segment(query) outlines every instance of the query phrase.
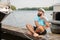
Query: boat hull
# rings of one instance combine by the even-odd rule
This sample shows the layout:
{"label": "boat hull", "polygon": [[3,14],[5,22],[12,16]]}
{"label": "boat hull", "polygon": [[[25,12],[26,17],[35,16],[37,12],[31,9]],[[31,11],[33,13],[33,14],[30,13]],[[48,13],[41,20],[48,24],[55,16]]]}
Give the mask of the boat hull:
{"label": "boat hull", "polygon": [[[51,22],[52,24],[51,28],[51,32],[54,33],[60,34],[60,23],[56,22]],[[60,21],[59,20],[59,22],[60,22]]]}

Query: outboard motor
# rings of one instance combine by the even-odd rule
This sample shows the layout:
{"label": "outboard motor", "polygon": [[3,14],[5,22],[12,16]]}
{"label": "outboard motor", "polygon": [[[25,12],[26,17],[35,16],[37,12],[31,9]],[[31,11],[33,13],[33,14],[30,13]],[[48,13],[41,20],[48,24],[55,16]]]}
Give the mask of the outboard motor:
{"label": "outboard motor", "polygon": [[53,20],[51,21],[52,25],[51,28],[51,32],[54,33],[60,34],[60,4],[58,4],[60,3],[56,4],[52,7],[54,8],[53,13]]}

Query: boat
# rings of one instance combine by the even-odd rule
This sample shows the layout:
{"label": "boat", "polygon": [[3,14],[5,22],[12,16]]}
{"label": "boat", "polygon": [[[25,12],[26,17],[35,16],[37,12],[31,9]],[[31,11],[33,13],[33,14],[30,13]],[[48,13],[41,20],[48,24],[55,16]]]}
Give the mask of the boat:
{"label": "boat", "polygon": [[53,20],[51,22],[52,26],[51,27],[51,32],[54,33],[60,34],[60,3],[56,3],[53,7],[53,13],[52,17],[53,15]]}

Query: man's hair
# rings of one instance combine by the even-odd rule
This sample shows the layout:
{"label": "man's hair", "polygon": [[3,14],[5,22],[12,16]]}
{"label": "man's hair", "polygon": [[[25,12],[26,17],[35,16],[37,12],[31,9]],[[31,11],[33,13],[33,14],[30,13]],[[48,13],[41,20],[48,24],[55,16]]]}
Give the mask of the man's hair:
{"label": "man's hair", "polygon": [[41,8],[39,8],[38,11],[43,11],[41,12],[45,13],[45,10]]}

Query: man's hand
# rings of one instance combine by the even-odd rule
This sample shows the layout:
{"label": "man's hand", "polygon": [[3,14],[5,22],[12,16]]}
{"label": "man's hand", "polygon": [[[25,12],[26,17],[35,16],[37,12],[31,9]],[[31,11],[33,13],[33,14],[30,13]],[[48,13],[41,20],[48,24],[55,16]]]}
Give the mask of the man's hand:
{"label": "man's hand", "polygon": [[49,28],[50,26],[49,22],[45,22],[46,26],[46,28]]}
{"label": "man's hand", "polygon": [[46,26],[45,26],[46,29],[50,27]]}

